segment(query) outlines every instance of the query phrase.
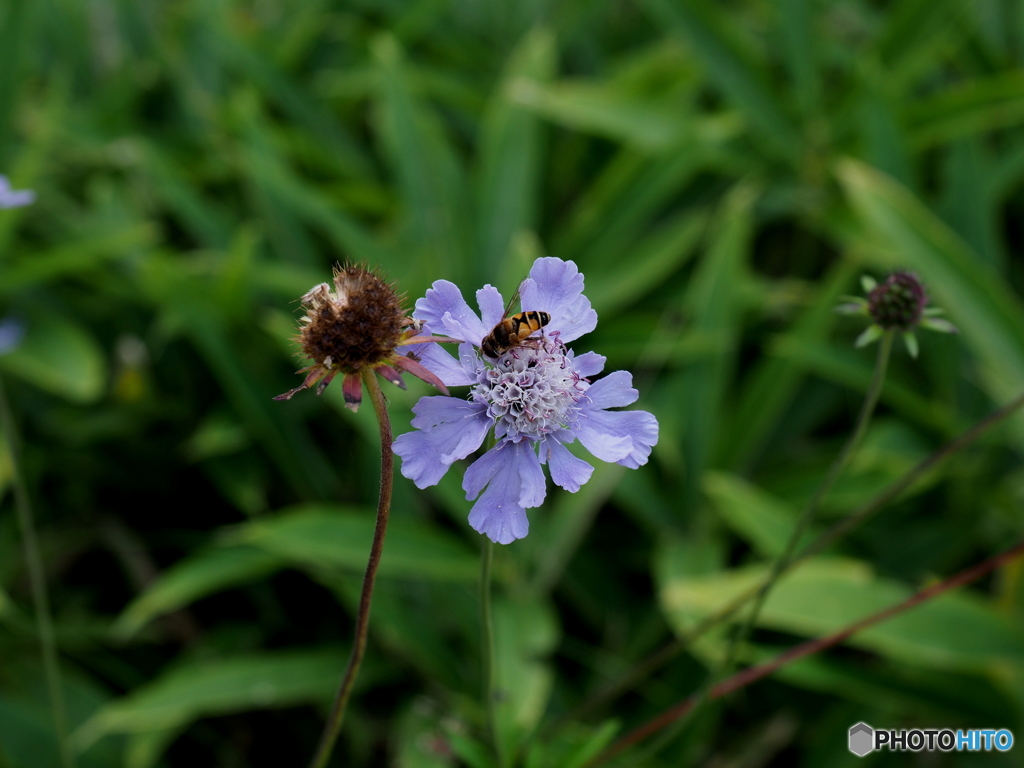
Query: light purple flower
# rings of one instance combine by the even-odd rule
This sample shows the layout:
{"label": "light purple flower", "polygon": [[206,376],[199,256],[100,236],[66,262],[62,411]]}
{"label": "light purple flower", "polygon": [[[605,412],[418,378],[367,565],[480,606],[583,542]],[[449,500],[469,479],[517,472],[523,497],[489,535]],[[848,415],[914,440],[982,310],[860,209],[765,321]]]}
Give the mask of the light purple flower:
{"label": "light purple flower", "polygon": [[441,396],[423,397],[414,408],[413,431],[399,436],[393,449],[402,459],[401,473],[421,488],[437,484],[453,463],[477,451],[492,428],[497,444],[468,467],[462,483],[469,500],[477,499],[468,518],[473,528],[501,545],[526,536],[530,526],[524,510],[542,505],[547,490],[541,464],[547,464],[554,483],[573,493],[589,480],[594,468],[565,448],[577,439],[596,458],[635,469],[646,463],[658,436],[658,422],[649,412],[607,410],[631,404],[639,397],[628,372],[616,371],[591,384],[589,379],[602,371],[606,358],[591,351],[577,356],[564,345],[595,329],[598,317],[583,293],[583,278],[574,263],[554,258],[538,258],[520,289],[523,310],[547,312],[551,320],[539,333],[491,360],[480,353],[481,342],[503,318],[504,301],[490,284],[476,293],[480,316],[471,309],[455,284],[440,279],[416,304],[415,318],[460,341],[457,360],[436,344],[423,351],[431,357],[423,362],[449,386],[471,386],[468,400]]}
{"label": "light purple flower", "polygon": [[25,325],[21,320],[13,316],[8,316],[0,319],[0,355],[4,355],[13,350],[19,345],[25,334]]}
{"label": "light purple flower", "polygon": [[6,176],[0,175],[0,209],[12,208],[25,206],[31,204],[35,201],[35,193],[28,190],[12,190]]}

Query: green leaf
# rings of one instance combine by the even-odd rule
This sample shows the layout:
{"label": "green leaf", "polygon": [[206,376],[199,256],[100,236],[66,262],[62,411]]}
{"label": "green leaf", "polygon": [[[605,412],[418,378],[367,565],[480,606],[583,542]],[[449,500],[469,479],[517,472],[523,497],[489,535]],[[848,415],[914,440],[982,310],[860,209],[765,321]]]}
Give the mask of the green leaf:
{"label": "green leaf", "polygon": [[30,768],[37,765],[43,768],[57,768],[61,764],[51,716],[43,707],[34,708],[27,702],[9,700],[4,694],[0,696],[0,764],[14,768]]}
{"label": "green leaf", "polygon": [[859,100],[860,133],[864,138],[864,159],[904,183],[911,184],[914,178],[912,155],[908,147],[907,137],[900,120],[900,108],[903,95],[892,81],[890,73],[872,62],[862,64],[862,86],[855,91]]}
{"label": "green leaf", "polygon": [[716,213],[709,229],[713,237],[688,287],[685,303],[691,315],[690,332],[718,336],[715,354],[690,366],[682,373],[673,393],[680,406],[674,412],[675,418],[685,429],[683,446],[688,466],[687,473],[691,479],[680,502],[682,509],[690,508],[696,499],[702,475],[714,455],[716,435],[722,432],[722,406],[735,363],[741,310],[740,288],[746,274],[746,264],[752,236],[753,209],[758,193],[746,184],[735,187]]}
{"label": "green leaf", "polygon": [[672,275],[695,256],[700,239],[706,229],[709,217],[704,210],[681,215],[656,228],[636,243],[628,258],[621,259],[608,268],[597,271],[588,276],[587,293],[593,305],[602,313],[613,313],[661,285]]}
{"label": "green leaf", "polygon": [[240,165],[242,170],[268,198],[265,205],[268,214],[279,218],[285,231],[295,228],[295,216],[316,225],[323,231],[339,251],[357,259],[363,259],[392,271],[407,263],[402,256],[381,239],[374,237],[333,199],[297,176],[286,158],[281,156],[256,106],[250,103],[254,99],[241,99],[238,108],[246,127],[247,145],[240,148]]}
{"label": "green leaf", "polygon": [[445,720],[441,716],[442,710],[432,702],[428,703],[413,698],[397,720],[389,723],[389,750],[394,756],[394,765],[404,768],[452,768],[451,752],[443,746],[451,746],[443,729]]}
{"label": "green leaf", "polygon": [[639,260],[625,258],[642,241],[654,250],[654,243],[690,212],[675,216],[668,222],[663,221],[664,211],[678,195],[683,194],[699,173],[708,166],[716,152],[713,143],[685,144],[655,160],[641,157],[631,150],[623,150],[607,164],[598,179],[585,190],[566,224],[558,228],[552,248],[553,254],[566,259],[575,259],[587,264],[588,286],[592,276],[611,271],[622,273],[624,263],[638,264]]}
{"label": "green leaf", "polygon": [[459,271],[468,265],[469,237],[467,215],[469,204],[463,170],[446,134],[445,127],[433,112],[415,96],[410,86],[409,69],[400,43],[392,35],[384,34],[374,40],[372,48],[379,70],[379,87],[377,110],[377,123],[387,156],[396,176],[404,207],[403,214],[408,226],[407,243],[420,254],[420,260],[431,263],[435,273],[459,280]]}
{"label": "green leaf", "polygon": [[[373,593],[373,610],[370,631],[373,643],[383,647],[392,666],[399,660],[415,670],[421,678],[435,680],[456,680],[467,674],[465,645],[461,642],[452,642],[456,638],[464,638],[471,644],[479,637],[479,618],[477,608],[477,583],[406,578],[377,578]],[[337,592],[350,615],[357,614],[365,565],[361,571],[316,571],[315,578]],[[390,534],[384,550],[386,558],[390,541]]]}
{"label": "green leaf", "polygon": [[[684,535],[671,533],[659,537],[652,561],[654,578],[659,587],[659,599],[667,595],[667,586],[677,582],[709,577],[720,573],[726,565],[726,533],[718,529],[712,531],[710,525],[704,525],[701,530],[691,531]],[[689,631],[701,616],[700,612],[690,611],[686,608],[674,606],[672,616],[673,627],[679,632]]]}
{"label": "green leaf", "polygon": [[125,736],[124,768],[152,768],[158,764],[163,754],[173,741],[180,735],[182,728],[158,730],[129,734]]}
{"label": "green leaf", "polygon": [[493,605],[494,643],[494,687],[495,695],[494,714],[504,751],[508,755],[541,720],[554,684],[554,670],[549,657],[557,644],[560,632],[555,612],[547,601],[495,599]]}
{"label": "green leaf", "polygon": [[[708,472],[704,479],[704,490],[713,506],[731,528],[764,555],[776,558],[781,554],[797,522],[799,510],[737,476],[718,472]],[[812,529],[805,532],[799,544],[800,548],[816,536]]]}
{"label": "green leaf", "polygon": [[108,733],[138,733],[178,728],[200,718],[258,709],[278,708],[329,701],[344,667],[346,655],[342,649],[329,648],[245,655],[241,654],[213,661],[191,662],[166,673],[123,698],[104,706],[75,733],[78,744],[90,744],[96,739]]}
{"label": "green leaf", "polygon": [[284,563],[282,559],[264,551],[246,546],[226,546],[207,549],[180,561],[161,575],[157,581],[123,611],[113,627],[114,634],[125,636],[133,634],[155,617],[183,607],[203,597],[263,576],[282,567]]}
{"label": "green leaf", "polygon": [[865,59],[882,63],[889,81],[904,92],[916,86],[921,78],[934,69],[936,62],[972,38],[974,33],[973,26],[963,13],[972,5],[953,0],[899,0],[888,5],[886,13],[880,16],[878,33],[874,51],[859,52],[861,62]]}
{"label": "green leaf", "polygon": [[[0,689],[0,764],[6,768],[64,768],[64,763],[60,760],[51,699],[46,675],[35,653],[24,655],[6,646],[0,666],[4,682]],[[62,665],[61,684],[68,726],[72,730],[110,701],[110,694],[94,681],[82,675],[69,665]],[[120,737],[107,737],[76,752],[76,765],[82,768],[110,768],[117,765],[122,745]]]}
{"label": "green leaf", "polygon": [[134,225],[101,232],[88,237],[77,238],[72,242],[34,253],[12,264],[8,262],[3,263],[4,270],[0,276],[0,293],[10,295],[29,286],[46,284],[59,278],[99,268],[109,261],[151,244],[155,239],[155,230],[149,223],[139,223]]}
{"label": "green leaf", "polygon": [[780,108],[781,99],[772,92],[761,74],[768,69],[763,61],[756,61],[742,42],[733,38],[735,26],[720,6],[702,1],[682,3],[669,0],[645,0],[645,4],[657,21],[682,33],[706,68],[708,75],[742,112],[755,130],[755,138],[793,160],[801,153],[799,134],[788,116]]}
{"label": "green leaf", "polygon": [[[939,669],[996,670],[1004,663],[1024,664],[1024,629],[999,612],[983,598],[966,592],[946,593],[852,636],[846,643],[874,651],[909,664],[929,666]],[[903,584],[875,576],[867,564],[852,559],[818,558],[806,562],[780,580],[767,599],[757,625],[812,637],[829,635],[901,602],[913,593]],[[760,581],[767,573],[767,567],[758,565],[705,577],[671,579],[661,585],[663,605],[671,622],[678,614],[684,628],[693,612],[708,615]]]}
{"label": "green leaf", "polygon": [[[365,569],[375,526],[374,512],[369,509],[360,510],[326,506],[299,507],[273,518],[265,518],[242,527],[239,535],[242,540],[277,556],[302,564],[315,567],[352,569],[362,573]],[[411,518],[392,515],[380,567],[380,575],[454,581],[475,580],[478,574],[478,558],[462,542],[437,528]]]}
{"label": "green leaf", "polygon": [[[742,470],[768,449],[773,433],[777,430],[806,375],[802,367],[773,355],[764,355],[740,381],[731,435],[723,447],[723,465]],[[809,306],[788,325],[788,333],[795,337],[794,346],[799,347],[811,343],[821,344],[832,332],[835,322],[833,308],[856,270],[856,266],[849,261],[839,261],[830,274],[823,278],[808,302]]]}
{"label": "green leaf", "polygon": [[297,123],[309,131],[316,141],[327,149],[327,157],[336,159],[338,166],[362,174],[369,174],[370,164],[363,147],[355,143],[349,135],[345,126],[331,111],[323,106],[321,100],[304,91],[298,82],[288,78],[274,62],[249,41],[243,41],[231,32],[230,26],[224,24],[219,31],[214,49],[219,57],[239,71],[246,81],[257,84],[261,92],[271,98]]}
{"label": "green leaf", "polygon": [[[7,146],[12,140],[14,129],[14,121],[12,117],[17,111],[19,86],[24,87],[25,83],[21,62],[27,60],[31,45],[18,43],[28,39],[28,33],[32,19],[32,14],[28,5],[19,3],[5,9],[4,25],[0,26],[0,145]],[[0,251],[4,244],[0,241]]]}
{"label": "green leaf", "polygon": [[167,315],[185,326],[192,342],[201,353],[208,367],[217,377],[222,388],[248,431],[259,438],[298,493],[328,495],[335,484],[334,476],[324,458],[285,408],[271,400],[266,384],[249,375],[252,366],[243,358],[239,342],[242,337],[237,328],[229,326],[211,307],[210,292],[217,287],[197,280],[177,271],[171,263],[153,258],[147,266],[147,287],[159,301]]}
{"label": "green leaf", "polygon": [[491,282],[510,249],[514,238],[520,231],[535,229],[541,167],[541,135],[539,122],[532,112],[515,103],[512,97],[512,84],[522,77],[542,83],[552,76],[555,68],[555,42],[552,33],[536,28],[528,34],[512,54],[504,74],[491,98],[481,126],[479,180],[477,184],[478,236],[480,269]]}
{"label": "green leaf", "polygon": [[817,36],[812,21],[814,12],[812,0],[783,0],[778,5],[777,17],[786,61],[793,84],[793,88],[802,112],[805,116],[816,117],[820,114],[820,87]]}
{"label": "green leaf", "polygon": [[469,735],[452,729],[447,734],[446,738],[456,756],[471,768],[497,768],[496,760],[492,756],[492,748]]}
{"label": "green leaf", "polygon": [[[854,387],[862,391],[866,389],[870,381],[872,363],[870,356],[851,348],[838,347],[825,343],[783,335],[772,339],[767,346],[770,354],[788,362],[799,369],[813,373],[825,379],[847,387]],[[966,427],[962,419],[942,402],[925,398],[921,393],[894,376],[890,376],[883,386],[881,399],[894,405],[906,416],[918,421],[938,428],[950,434]]]}
{"label": "green leaf", "polygon": [[[980,721],[993,721],[1001,719],[1006,711],[1014,706],[1006,689],[999,680],[971,673],[946,672],[937,674],[933,669],[909,666],[898,662],[884,662],[867,665],[855,663],[839,655],[829,656],[809,656],[784,666],[773,675],[776,679],[809,690],[831,694],[858,705],[871,706],[882,700],[897,713],[905,713],[908,718],[920,717],[922,721],[941,722],[950,718],[963,719],[968,712]],[[753,655],[757,663],[767,662],[782,649],[759,649]]]}
{"label": "green leaf", "polygon": [[6,354],[0,356],[0,369],[17,376],[49,392],[79,403],[91,403],[100,398],[104,388],[107,375],[103,352],[91,335],[78,323],[51,312],[42,312],[33,310],[25,320],[26,332],[20,344]]}
{"label": "green leaf", "polygon": [[228,245],[234,223],[220,201],[210,196],[204,196],[189,177],[186,168],[166,148],[137,137],[125,140],[138,155],[151,177],[154,196],[169,207],[179,225],[187,229],[197,241],[213,248],[224,248]]}
{"label": "green leaf", "polygon": [[970,78],[960,85],[941,92],[915,105],[910,109],[911,137],[918,149],[978,134],[989,133],[1000,128],[1018,126],[1024,122],[1024,72],[1008,71],[982,78]]}
{"label": "green leaf", "polygon": [[[945,154],[943,174],[944,188],[941,207],[942,218],[961,235],[982,258],[998,270],[1004,269],[1007,261],[1006,246],[1003,240],[999,217],[992,215],[1002,204],[998,196],[996,178],[997,170],[993,162],[993,152],[982,138],[954,142]],[[1004,155],[1000,160],[999,171],[1012,165]]]}
{"label": "green leaf", "polygon": [[563,724],[549,740],[534,740],[529,744],[522,768],[583,768],[609,745],[622,726],[617,720],[607,720],[598,725],[577,723]]}
{"label": "green leaf", "polygon": [[512,95],[516,102],[566,127],[590,132],[627,143],[645,152],[659,153],[682,143],[685,137],[692,135],[693,120],[675,104],[617,90],[602,83],[594,83],[566,81],[546,84],[523,78],[512,84]]}
{"label": "green leaf", "polygon": [[532,580],[529,590],[530,594],[539,596],[549,594],[561,577],[573,556],[593,524],[597,515],[626,472],[625,468],[618,465],[595,462],[590,458],[588,462],[594,464],[594,472],[589,481],[575,493],[563,493],[556,496],[550,504],[546,514],[532,524],[537,535],[536,539],[529,537],[522,543],[533,556]]}
{"label": "green leaf", "polygon": [[620,724],[615,721],[607,721],[595,728],[586,728],[586,735],[581,734],[580,743],[572,753],[561,764],[563,768],[581,768],[586,765],[604,749],[609,744],[620,729]]}

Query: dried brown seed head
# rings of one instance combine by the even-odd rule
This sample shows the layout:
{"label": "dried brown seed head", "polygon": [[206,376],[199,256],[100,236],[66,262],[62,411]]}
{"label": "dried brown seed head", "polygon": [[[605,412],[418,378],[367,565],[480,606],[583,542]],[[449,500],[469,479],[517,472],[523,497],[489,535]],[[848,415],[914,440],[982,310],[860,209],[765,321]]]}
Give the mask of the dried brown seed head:
{"label": "dried brown seed head", "polygon": [[349,266],[336,268],[334,278],[335,292],[329,291],[326,282],[316,286],[303,297],[302,302],[307,308],[299,339],[303,351],[315,364],[331,370],[351,373],[386,362],[392,355],[401,338],[405,318],[400,299],[393,287],[378,275],[361,266]]}
{"label": "dried brown seed head", "polygon": [[[314,286],[300,300],[306,311],[300,322],[299,342],[304,353],[312,362],[300,372],[306,374],[303,384],[273,399],[286,401],[304,389],[315,387],[319,395],[338,374],[343,374],[343,392],[347,407],[356,410],[361,402],[362,376],[371,369],[398,386],[404,388],[400,372],[408,372],[436,386],[447,395],[447,389],[439,377],[422,364],[415,350],[440,339],[418,335],[423,325],[406,316],[402,309],[402,298],[389,283],[378,274],[362,266],[349,265],[336,268],[333,276],[334,290],[326,282]],[[398,351],[400,347],[408,347],[404,355]]]}

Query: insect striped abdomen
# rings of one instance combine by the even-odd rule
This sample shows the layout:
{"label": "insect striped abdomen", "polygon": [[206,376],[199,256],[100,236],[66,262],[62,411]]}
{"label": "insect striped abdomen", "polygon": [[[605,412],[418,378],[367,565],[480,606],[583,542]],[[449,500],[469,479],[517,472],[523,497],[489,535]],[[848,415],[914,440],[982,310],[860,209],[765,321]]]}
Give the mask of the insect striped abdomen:
{"label": "insect striped abdomen", "polygon": [[527,338],[535,331],[539,330],[550,322],[550,313],[533,310],[524,312],[505,318],[493,328],[490,334],[482,340],[481,349],[486,356],[496,358],[501,354]]}

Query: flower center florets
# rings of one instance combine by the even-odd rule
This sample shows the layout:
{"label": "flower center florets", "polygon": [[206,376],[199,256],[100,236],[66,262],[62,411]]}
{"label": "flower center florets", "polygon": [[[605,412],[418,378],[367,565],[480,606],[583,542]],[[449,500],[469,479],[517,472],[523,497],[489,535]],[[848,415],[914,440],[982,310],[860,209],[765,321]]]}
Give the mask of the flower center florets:
{"label": "flower center florets", "polygon": [[348,373],[375,366],[388,360],[399,342],[404,321],[401,298],[381,276],[357,264],[335,269],[333,293],[327,283],[317,285],[301,298],[301,302],[306,309],[299,338],[304,354],[325,370],[337,370]]}
{"label": "flower center florets", "polygon": [[913,272],[897,271],[892,274],[881,284],[875,287],[868,295],[868,303],[869,313],[877,325],[885,329],[909,330],[919,323],[927,300],[923,285]]}
{"label": "flower center florets", "polygon": [[514,347],[504,353],[490,366],[484,366],[479,373],[479,383],[472,388],[471,399],[487,406],[489,414],[495,423],[496,436],[515,438],[522,436],[535,438],[567,426],[571,421],[578,402],[584,395],[586,385],[574,368],[571,358],[567,357],[565,346],[553,336],[541,339],[531,340],[530,344]]}

